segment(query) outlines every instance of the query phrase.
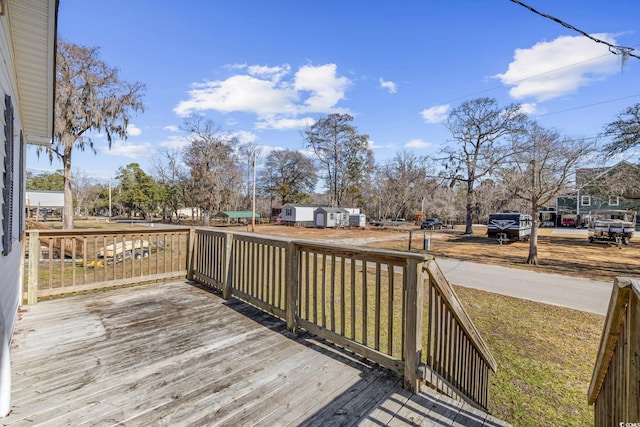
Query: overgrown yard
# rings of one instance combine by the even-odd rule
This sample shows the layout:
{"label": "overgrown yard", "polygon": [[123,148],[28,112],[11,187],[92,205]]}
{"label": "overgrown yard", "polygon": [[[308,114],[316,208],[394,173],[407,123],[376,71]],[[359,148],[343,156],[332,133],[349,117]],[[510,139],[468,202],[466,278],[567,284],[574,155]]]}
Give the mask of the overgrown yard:
{"label": "overgrown yard", "polygon": [[[587,391],[593,369],[604,322],[603,316],[529,301],[456,286],[456,292],[484,338],[498,363],[498,371],[492,378],[489,410],[492,414],[517,426],[578,426],[593,425],[593,408],[587,404]],[[528,253],[528,243],[523,242],[501,245],[483,236],[485,229],[480,226],[472,236],[463,235],[461,230],[425,232],[412,229],[412,249],[421,252],[425,235],[430,238],[430,253],[470,261],[611,281],[617,276],[634,276],[640,271],[640,242],[634,241],[621,249],[612,244],[600,243],[589,244],[585,236],[542,229],[539,244],[540,266],[528,266],[524,264]],[[360,230],[335,230],[266,226],[257,228],[258,233],[283,235],[288,237],[339,242],[347,244],[408,251],[410,228],[400,228]]]}

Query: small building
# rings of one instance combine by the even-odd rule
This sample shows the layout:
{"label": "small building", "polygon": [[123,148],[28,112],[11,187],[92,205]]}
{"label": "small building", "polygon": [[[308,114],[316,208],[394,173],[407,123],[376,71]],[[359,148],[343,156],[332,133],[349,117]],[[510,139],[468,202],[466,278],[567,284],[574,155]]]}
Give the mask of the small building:
{"label": "small building", "polygon": [[366,226],[366,215],[364,214],[350,214],[349,217],[349,226],[354,227],[365,228]]}
{"label": "small building", "polygon": [[295,204],[286,204],[281,207],[281,222],[286,225],[303,226],[308,226],[310,227],[314,225],[314,212],[317,208],[317,206]]}
{"label": "small building", "polygon": [[349,213],[345,208],[323,207],[318,207],[314,213],[314,225],[317,227],[335,228],[348,227],[349,225]]}
{"label": "small building", "polygon": [[[252,221],[251,220],[254,215],[252,211],[223,211],[218,213],[213,217],[222,221],[227,224],[245,224]],[[261,214],[255,213],[255,219],[259,220]]]}
{"label": "small building", "polygon": [[59,212],[61,217],[64,206],[64,192],[58,191],[40,191],[28,190],[26,193],[26,206],[30,217],[38,218],[42,216],[46,219],[52,209]]}

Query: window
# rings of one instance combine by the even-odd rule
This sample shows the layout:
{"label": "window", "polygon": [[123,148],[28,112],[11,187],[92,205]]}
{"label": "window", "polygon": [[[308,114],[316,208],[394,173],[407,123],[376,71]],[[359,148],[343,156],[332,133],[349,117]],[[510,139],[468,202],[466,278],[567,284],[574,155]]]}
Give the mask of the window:
{"label": "window", "polygon": [[620,204],[619,196],[609,196],[609,203],[608,201],[609,206],[619,206]]}
{"label": "window", "polygon": [[25,161],[25,148],[24,137],[21,129],[20,133],[19,146],[19,207],[19,240],[22,241],[25,229],[25,200],[26,196],[25,189],[25,170],[26,166]]}
{"label": "window", "polygon": [[581,206],[591,206],[591,197],[587,195],[583,195],[582,197],[581,195]]}
{"label": "window", "polygon": [[285,211],[285,215],[288,216],[292,216],[292,208],[286,208]]}
{"label": "window", "polygon": [[4,127],[5,150],[3,179],[4,188],[2,212],[3,216],[3,221],[2,225],[3,233],[2,239],[3,249],[3,255],[8,255],[11,251],[12,240],[13,212],[13,168],[14,164],[13,159],[13,150],[14,146],[13,131],[13,119],[14,115],[11,97],[5,94]]}

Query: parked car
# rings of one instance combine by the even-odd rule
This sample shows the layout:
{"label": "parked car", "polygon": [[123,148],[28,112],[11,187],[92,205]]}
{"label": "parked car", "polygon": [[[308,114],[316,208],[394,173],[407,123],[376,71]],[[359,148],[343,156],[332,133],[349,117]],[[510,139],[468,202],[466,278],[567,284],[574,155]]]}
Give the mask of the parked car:
{"label": "parked car", "polygon": [[372,226],[383,226],[383,221],[381,220],[372,220],[368,223]]}
{"label": "parked car", "polygon": [[426,218],[421,224],[421,229],[438,230],[442,229],[445,225],[437,218]]}

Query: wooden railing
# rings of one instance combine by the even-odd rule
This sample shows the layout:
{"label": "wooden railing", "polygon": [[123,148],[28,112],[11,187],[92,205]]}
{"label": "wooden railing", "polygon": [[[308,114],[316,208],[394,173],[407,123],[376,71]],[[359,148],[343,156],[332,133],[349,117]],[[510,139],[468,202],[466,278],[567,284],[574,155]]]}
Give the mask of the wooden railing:
{"label": "wooden railing", "polygon": [[594,405],[594,425],[599,426],[638,425],[640,421],[640,279],[617,278],[614,283],[597,358],[588,393],[588,403]]}
{"label": "wooden railing", "polygon": [[420,254],[340,246],[321,243],[200,229],[195,232],[190,278],[221,291],[225,298],[238,297],[286,320],[289,329],[302,328],[404,375],[405,388],[417,392],[424,381],[446,394],[484,409],[488,406],[489,370],[496,370],[496,364],[482,339],[432,256]]}
{"label": "wooden railing", "polygon": [[41,298],[114,286],[186,276],[189,252],[189,228],[168,228],[154,229],[140,230],[27,230],[27,263],[24,294],[27,304],[35,304]]}

